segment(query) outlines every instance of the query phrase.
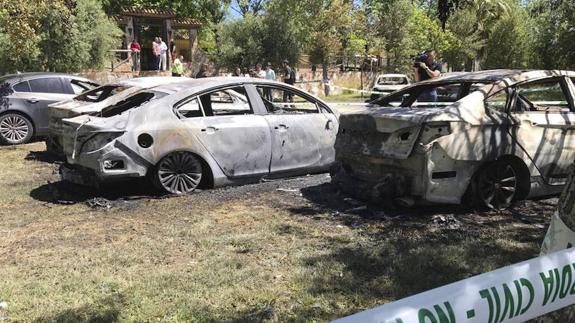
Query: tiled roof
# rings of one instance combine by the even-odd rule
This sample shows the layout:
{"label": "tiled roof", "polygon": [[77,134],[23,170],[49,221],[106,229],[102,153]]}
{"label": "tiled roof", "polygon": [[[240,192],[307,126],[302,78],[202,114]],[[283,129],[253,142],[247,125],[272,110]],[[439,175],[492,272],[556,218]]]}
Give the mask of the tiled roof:
{"label": "tiled roof", "polygon": [[195,19],[174,19],[172,22],[172,26],[175,27],[181,26],[184,27],[199,27],[203,24],[197,20]]}
{"label": "tiled roof", "polygon": [[153,17],[174,18],[176,15],[174,11],[167,9],[151,8],[147,8],[129,7],[121,10],[120,15],[130,16]]}

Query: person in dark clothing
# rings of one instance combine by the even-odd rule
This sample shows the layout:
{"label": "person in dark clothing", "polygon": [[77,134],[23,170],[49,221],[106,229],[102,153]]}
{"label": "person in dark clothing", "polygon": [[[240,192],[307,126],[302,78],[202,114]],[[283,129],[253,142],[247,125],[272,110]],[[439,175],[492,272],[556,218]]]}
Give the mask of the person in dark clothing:
{"label": "person in dark clothing", "polygon": [[[423,53],[428,56],[425,62],[418,62],[419,67],[414,67],[415,73],[415,78],[416,82],[419,82],[439,77],[441,74],[442,64],[436,60],[437,54],[434,49],[428,49]],[[420,96],[419,100],[423,102],[437,102],[437,92],[435,88],[428,90],[423,92]]]}
{"label": "person in dark clothing", "polygon": [[[295,83],[295,74],[293,70],[289,65],[289,62],[285,59],[282,63],[283,70],[282,77],[283,82],[292,85]],[[284,91],[283,96],[283,101],[286,102],[293,102],[293,96],[292,92]]]}
{"label": "person in dark clothing", "polygon": [[427,55],[427,60],[424,62],[420,62],[418,67],[414,68],[415,70],[415,78],[416,82],[418,82],[434,78],[439,77],[441,73],[442,64],[436,60],[437,54],[434,49],[427,49],[424,54]]}

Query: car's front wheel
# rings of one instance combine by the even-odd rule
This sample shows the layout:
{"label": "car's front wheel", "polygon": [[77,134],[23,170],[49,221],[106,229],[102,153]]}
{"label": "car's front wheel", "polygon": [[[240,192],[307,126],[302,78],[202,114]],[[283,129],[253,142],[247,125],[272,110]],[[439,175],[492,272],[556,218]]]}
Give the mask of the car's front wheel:
{"label": "car's front wheel", "polygon": [[156,165],[153,177],[153,183],[160,189],[173,194],[185,194],[193,192],[197,188],[201,181],[203,171],[201,162],[194,154],[183,151],[177,151],[169,154],[161,159],[159,163]]}
{"label": "car's front wheel", "polygon": [[32,122],[28,118],[23,115],[16,113],[7,113],[0,116],[0,141],[5,144],[13,145],[27,143],[32,139],[34,130]]}

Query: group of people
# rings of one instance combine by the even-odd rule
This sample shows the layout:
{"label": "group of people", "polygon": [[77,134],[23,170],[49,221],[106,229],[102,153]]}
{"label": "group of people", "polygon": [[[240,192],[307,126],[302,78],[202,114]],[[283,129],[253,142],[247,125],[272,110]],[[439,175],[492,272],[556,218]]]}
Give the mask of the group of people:
{"label": "group of people", "polygon": [[[174,40],[172,39],[169,46],[163,41],[161,37],[156,37],[152,43],[152,69],[158,71],[167,71],[168,49],[171,56],[172,64],[171,68],[172,76],[181,76],[183,73],[183,55],[176,55],[176,48]],[[135,37],[130,45],[132,60],[132,71],[141,71],[140,58],[142,48]]]}
{"label": "group of people", "polygon": [[[255,70],[249,70],[248,73],[242,73],[241,67],[236,67],[233,72],[231,76],[238,77],[251,77],[264,79],[271,80],[277,80],[275,72],[272,68],[272,64],[268,62],[263,70],[260,63],[255,65]],[[282,67],[281,80],[286,83],[292,85],[295,83],[295,77],[296,79],[295,71],[289,64],[288,60],[282,60]],[[284,92],[284,102],[293,102],[293,96],[291,92]],[[268,87],[263,97],[271,101],[272,99],[272,95],[271,91]]]}

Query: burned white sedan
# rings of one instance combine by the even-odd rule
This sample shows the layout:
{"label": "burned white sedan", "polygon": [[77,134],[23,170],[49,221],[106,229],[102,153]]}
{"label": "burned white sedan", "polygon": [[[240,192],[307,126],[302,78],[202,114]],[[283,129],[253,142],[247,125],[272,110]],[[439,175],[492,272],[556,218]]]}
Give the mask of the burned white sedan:
{"label": "burned white sedan", "polygon": [[157,187],[170,193],[181,194],[190,192],[202,185],[207,187],[246,182],[266,177],[277,177],[326,171],[334,161],[334,144],[339,122],[335,112],[324,102],[294,87],[282,83],[246,78],[206,78],[159,86],[138,92],[116,104],[105,108],[96,116],[84,115],[64,120],[64,150],[68,163],[61,170],[62,179],[81,184],[90,184],[133,177],[149,176]]}
{"label": "burned white sedan", "polygon": [[568,167],[575,160],[575,72],[563,71],[529,71],[497,70],[454,75],[420,83],[380,99],[367,111],[344,115],[340,119],[340,128],[336,142],[336,159],[339,166],[334,171],[334,181],[345,189],[374,200],[388,199],[408,205],[420,202],[459,204],[466,196],[474,203],[497,209],[506,208],[515,200],[559,193],[567,179]]}

